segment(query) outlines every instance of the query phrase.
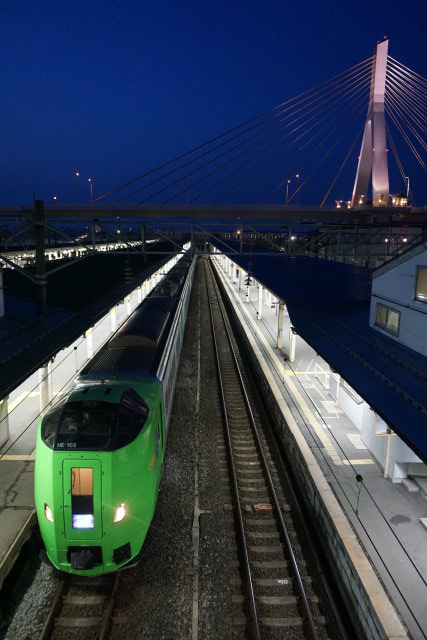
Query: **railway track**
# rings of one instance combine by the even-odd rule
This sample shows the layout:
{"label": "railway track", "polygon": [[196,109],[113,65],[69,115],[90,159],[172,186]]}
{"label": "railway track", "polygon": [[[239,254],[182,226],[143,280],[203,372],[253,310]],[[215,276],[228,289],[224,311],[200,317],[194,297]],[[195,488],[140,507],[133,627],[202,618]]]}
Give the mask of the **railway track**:
{"label": "railway track", "polygon": [[99,640],[106,638],[111,624],[115,598],[119,577],[118,573],[94,578],[89,578],[74,576],[66,576],[60,578],[48,616],[39,640],[57,640],[68,638],[90,640],[94,639]]}
{"label": "railway track", "polygon": [[280,482],[277,467],[274,460],[275,452],[271,450],[263,427],[263,422],[254,391],[226,314],[211,266],[205,263],[207,290],[215,349],[225,431],[225,437],[236,528],[240,575],[244,579],[234,579],[233,610],[233,637],[267,638],[330,638],[325,619],[321,614],[318,600],[312,588],[311,580],[293,523],[291,509]]}

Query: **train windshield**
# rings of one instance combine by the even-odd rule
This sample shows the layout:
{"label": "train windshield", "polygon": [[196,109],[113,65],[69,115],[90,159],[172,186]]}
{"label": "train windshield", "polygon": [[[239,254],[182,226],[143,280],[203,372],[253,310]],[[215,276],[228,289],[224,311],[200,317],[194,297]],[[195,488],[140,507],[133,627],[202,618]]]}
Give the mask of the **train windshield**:
{"label": "train windshield", "polygon": [[88,400],[69,402],[55,408],[44,417],[42,424],[41,436],[46,445],[55,450],[77,450],[110,451],[123,447],[133,441],[141,430],[147,419],[149,411],[148,407],[135,391],[128,389],[123,395],[119,405],[109,402]]}
{"label": "train windshield", "polygon": [[68,402],[64,407],[56,434],[53,448],[57,450],[65,449],[90,450],[106,450],[111,449],[111,444],[117,420],[118,407],[114,404],[100,401],[86,401]]}

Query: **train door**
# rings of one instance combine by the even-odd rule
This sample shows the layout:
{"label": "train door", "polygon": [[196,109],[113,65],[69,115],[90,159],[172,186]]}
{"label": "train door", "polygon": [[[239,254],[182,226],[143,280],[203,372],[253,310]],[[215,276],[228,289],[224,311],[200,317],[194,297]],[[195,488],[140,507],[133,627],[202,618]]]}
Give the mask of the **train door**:
{"label": "train door", "polygon": [[103,534],[102,519],[101,461],[97,460],[63,460],[63,467],[64,526],[66,538],[73,540],[94,540],[101,539]]}

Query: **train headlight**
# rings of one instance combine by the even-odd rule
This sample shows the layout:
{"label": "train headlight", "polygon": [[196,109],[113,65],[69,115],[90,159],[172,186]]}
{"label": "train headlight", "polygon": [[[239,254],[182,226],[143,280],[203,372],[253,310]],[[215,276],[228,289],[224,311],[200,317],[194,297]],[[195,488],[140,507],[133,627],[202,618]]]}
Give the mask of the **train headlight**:
{"label": "train headlight", "polygon": [[121,522],[119,521],[123,520],[126,514],[126,508],[125,503],[121,503],[116,509],[114,517],[114,523]]}
{"label": "train headlight", "polygon": [[48,521],[53,523],[54,521],[53,515],[52,511],[47,503],[46,502],[44,506],[45,510],[45,515]]}

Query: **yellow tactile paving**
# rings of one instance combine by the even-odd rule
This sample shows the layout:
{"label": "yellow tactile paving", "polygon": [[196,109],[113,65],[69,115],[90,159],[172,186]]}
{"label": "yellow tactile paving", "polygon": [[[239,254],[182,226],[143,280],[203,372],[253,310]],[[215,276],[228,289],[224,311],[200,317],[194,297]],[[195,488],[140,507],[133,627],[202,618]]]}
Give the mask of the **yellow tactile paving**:
{"label": "yellow tactile paving", "polygon": [[28,392],[24,392],[19,395],[13,402],[8,405],[8,411],[9,413],[15,409],[20,403],[28,397],[35,397],[39,396],[39,392],[38,391],[34,391],[29,393]]}
{"label": "yellow tactile paving", "polygon": [[35,450],[30,454],[9,454],[1,455],[0,453],[0,462],[3,461],[34,461],[35,459]]}

